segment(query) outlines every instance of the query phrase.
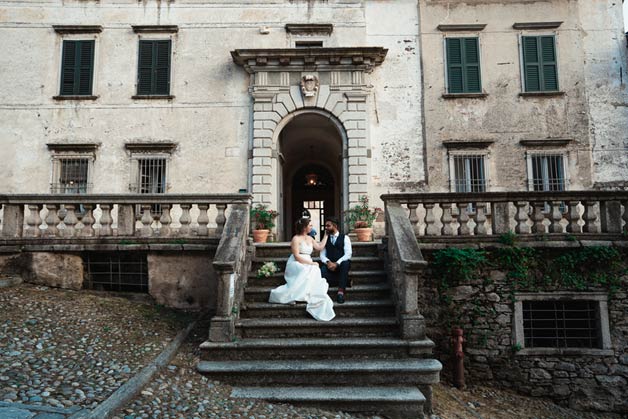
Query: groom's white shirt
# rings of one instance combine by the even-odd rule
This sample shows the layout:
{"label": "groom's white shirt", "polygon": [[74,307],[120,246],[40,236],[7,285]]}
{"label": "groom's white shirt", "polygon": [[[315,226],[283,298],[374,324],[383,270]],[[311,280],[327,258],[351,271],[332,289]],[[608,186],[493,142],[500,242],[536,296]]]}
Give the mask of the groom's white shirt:
{"label": "groom's white shirt", "polygon": [[[350,260],[352,255],[352,249],[351,242],[348,235],[345,235],[344,244],[344,255],[336,262],[339,266],[343,261]],[[326,249],[324,248],[320,253],[320,259],[322,263],[326,264],[330,260],[326,256]],[[338,232],[335,234],[330,236],[328,240],[334,239],[334,244],[337,239],[340,233]]]}

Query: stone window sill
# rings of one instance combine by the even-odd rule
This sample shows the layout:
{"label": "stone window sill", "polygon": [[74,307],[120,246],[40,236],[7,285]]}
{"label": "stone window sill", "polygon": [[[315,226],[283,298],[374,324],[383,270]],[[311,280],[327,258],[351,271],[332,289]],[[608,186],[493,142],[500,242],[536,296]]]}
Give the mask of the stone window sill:
{"label": "stone window sill", "polygon": [[99,96],[91,95],[60,95],[56,96],[53,96],[53,100],[60,100],[58,101],[67,100],[94,100],[98,99]]}
{"label": "stone window sill", "polygon": [[132,99],[143,100],[171,100],[175,98],[175,96],[173,95],[136,95],[132,96]]}
{"label": "stone window sill", "polygon": [[458,93],[452,94],[446,93],[441,96],[445,99],[457,99],[461,98],[476,99],[482,99],[487,97],[489,95],[486,93]]}
{"label": "stone window sill", "polygon": [[542,91],[540,92],[523,92],[519,93],[519,96],[524,97],[554,97],[566,95],[564,91]]}
{"label": "stone window sill", "polygon": [[514,354],[517,356],[528,356],[551,355],[562,355],[585,356],[614,356],[615,352],[611,349],[585,348],[524,348]]}

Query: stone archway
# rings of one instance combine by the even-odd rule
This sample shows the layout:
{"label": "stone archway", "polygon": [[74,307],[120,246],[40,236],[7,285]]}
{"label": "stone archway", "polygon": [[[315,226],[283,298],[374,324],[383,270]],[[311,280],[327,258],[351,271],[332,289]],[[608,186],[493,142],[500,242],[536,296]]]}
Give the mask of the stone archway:
{"label": "stone archway", "polygon": [[[264,203],[275,209],[282,206],[282,180],[279,160],[278,137],[283,127],[303,112],[315,112],[327,117],[330,121],[339,126],[338,131],[342,133],[344,146],[342,150],[344,194],[338,213],[357,203],[360,195],[367,193],[370,165],[370,142],[368,136],[368,123],[367,100],[370,90],[367,75],[384,60],[387,50],[379,47],[357,48],[321,48],[236,50],[231,53],[235,63],[241,65],[248,73],[252,74],[250,90],[253,98],[253,133],[250,143],[249,166],[249,190],[253,195],[254,203]],[[280,238],[283,232],[278,230]]]}

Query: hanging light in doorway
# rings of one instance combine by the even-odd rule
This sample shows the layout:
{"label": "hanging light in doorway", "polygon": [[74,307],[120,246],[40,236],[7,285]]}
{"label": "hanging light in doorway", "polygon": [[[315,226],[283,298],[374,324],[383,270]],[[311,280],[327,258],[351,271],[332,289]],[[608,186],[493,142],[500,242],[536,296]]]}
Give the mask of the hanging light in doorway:
{"label": "hanging light in doorway", "polygon": [[305,175],[306,182],[306,186],[314,186],[318,185],[318,175],[314,173],[310,173]]}

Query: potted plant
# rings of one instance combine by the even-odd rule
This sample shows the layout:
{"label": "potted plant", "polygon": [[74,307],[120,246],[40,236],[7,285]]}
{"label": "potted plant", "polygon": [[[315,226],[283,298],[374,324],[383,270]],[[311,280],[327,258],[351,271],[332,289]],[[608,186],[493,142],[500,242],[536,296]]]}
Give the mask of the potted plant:
{"label": "potted plant", "polygon": [[266,241],[271,229],[275,226],[274,221],[278,214],[278,212],[273,210],[268,209],[266,205],[262,204],[258,204],[250,210],[251,219],[253,224],[253,234],[254,242],[259,243],[267,242]]}
{"label": "potted plant", "polygon": [[376,208],[371,209],[369,206],[369,200],[368,196],[364,195],[359,197],[360,204],[358,204],[346,211],[346,217],[349,228],[356,233],[358,241],[372,241],[372,226],[379,213],[383,210]]}

